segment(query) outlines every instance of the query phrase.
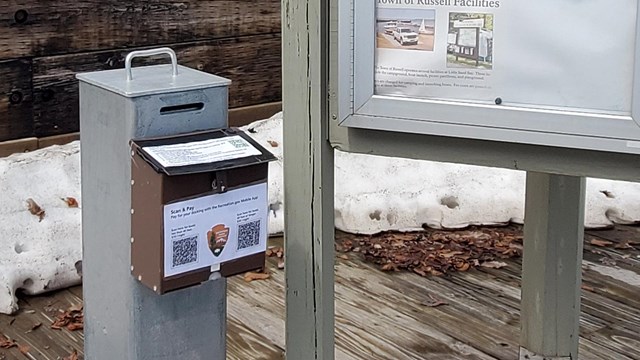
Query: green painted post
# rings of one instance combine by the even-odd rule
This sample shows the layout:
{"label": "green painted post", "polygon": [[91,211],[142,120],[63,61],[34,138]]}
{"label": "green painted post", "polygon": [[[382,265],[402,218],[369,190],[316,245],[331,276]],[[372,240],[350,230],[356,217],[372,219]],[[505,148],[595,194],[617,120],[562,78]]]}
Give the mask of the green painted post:
{"label": "green painted post", "polygon": [[522,282],[521,321],[521,340],[520,359],[578,359],[578,352],[582,253],[583,249],[585,198],[585,178],[532,172],[527,172],[524,236],[524,252]]}
{"label": "green painted post", "polygon": [[283,99],[284,133],[285,234],[286,278],[286,355],[288,360],[334,359],[334,200],[334,152],[329,140],[328,127],[328,2],[317,0],[283,0],[282,6],[283,42]]}

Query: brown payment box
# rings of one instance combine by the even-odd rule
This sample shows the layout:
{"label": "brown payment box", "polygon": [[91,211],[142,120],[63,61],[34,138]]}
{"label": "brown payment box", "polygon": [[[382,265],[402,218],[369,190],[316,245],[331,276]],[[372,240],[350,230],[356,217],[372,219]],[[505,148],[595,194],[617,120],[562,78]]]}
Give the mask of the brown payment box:
{"label": "brown payment box", "polygon": [[198,284],[209,279],[213,272],[219,272],[223,277],[263,268],[265,261],[268,215],[268,198],[267,185],[268,165],[275,157],[246,134],[236,129],[222,129],[176,136],[131,141],[131,272],[134,277],[158,294]]}

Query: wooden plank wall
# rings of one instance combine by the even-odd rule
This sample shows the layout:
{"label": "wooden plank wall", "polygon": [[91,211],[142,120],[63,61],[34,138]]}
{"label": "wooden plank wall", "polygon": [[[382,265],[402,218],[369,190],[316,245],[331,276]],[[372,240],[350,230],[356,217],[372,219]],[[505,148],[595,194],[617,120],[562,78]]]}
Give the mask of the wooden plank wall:
{"label": "wooden plank wall", "polygon": [[[230,107],[234,108],[277,101],[281,100],[280,29],[280,0],[257,1],[249,0],[135,0],[3,0],[0,9],[0,111],[0,141],[29,137],[40,137],[78,132],[78,86],[74,74],[81,72],[122,68],[126,54],[133,50],[167,46],[175,49],[180,64],[223,76],[232,80],[230,91]],[[135,60],[135,66],[168,61],[162,58]]]}

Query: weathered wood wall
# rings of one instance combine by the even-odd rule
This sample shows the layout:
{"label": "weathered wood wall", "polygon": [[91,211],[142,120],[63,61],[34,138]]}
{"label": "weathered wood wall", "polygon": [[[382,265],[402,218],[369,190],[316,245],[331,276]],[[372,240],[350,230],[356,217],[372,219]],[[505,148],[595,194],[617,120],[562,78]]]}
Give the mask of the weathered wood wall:
{"label": "weathered wood wall", "polygon": [[[279,101],[281,97],[280,30],[280,0],[268,0],[257,2],[250,0],[136,0],[3,0],[0,9],[0,109],[0,141],[28,137],[41,137],[78,131],[78,97],[76,73],[89,71],[123,68],[125,55],[132,50],[169,46],[175,50],[180,64],[223,76],[232,80],[230,91],[230,108]],[[137,59],[135,65],[154,63],[165,59]]]}

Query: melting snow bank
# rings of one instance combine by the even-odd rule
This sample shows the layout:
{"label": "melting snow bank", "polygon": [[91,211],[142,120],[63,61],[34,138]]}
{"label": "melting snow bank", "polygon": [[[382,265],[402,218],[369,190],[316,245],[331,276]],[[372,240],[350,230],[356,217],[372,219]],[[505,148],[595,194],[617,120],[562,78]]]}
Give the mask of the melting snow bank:
{"label": "melting snow bank", "polygon": [[[423,225],[435,228],[461,228],[471,225],[499,225],[511,222],[523,223],[524,213],[525,172],[512,170],[348,153],[336,151],[335,194],[335,220],[337,229],[352,233],[371,234],[387,230],[411,231],[421,229]],[[619,224],[632,224],[640,221],[640,183],[635,183],[597,179],[587,179],[585,227],[598,228]],[[283,232],[282,113],[241,128],[278,157],[278,161],[270,164],[269,192],[271,205],[270,233]]]}
{"label": "melting snow bank", "polygon": [[[76,267],[80,268],[82,256],[81,229],[81,210],[77,207],[69,207],[63,198],[73,197],[82,205],[80,197],[80,147],[78,141],[64,146],[54,146],[29,153],[16,154],[0,160],[0,313],[12,313],[18,309],[15,293],[18,288],[28,294],[36,294],[66,287],[80,283],[81,278]],[[42,219],[29,211],[27,204],[29,197],[44,211]]]}
{"label": "melting snow bank", "polygon": [[[470,225],[492,225],[523,221],[525,173],[519,171],[354,154],[336,151],[336,191],[335,212],[337,228],[347,232],[369,234],[387,230],[419,230],[424,224],[436,228],[460,228]],[[78,141],[64,146],[56,146],[24,154],[16,154],[0,160],[0,295],[0,313],[11,313],[17,309],[15,290],[21,289],[28,294],[36,294],[80,283],[81,245],[80,148]],[[627,224],[640,221],[640,184],[596,179],[589,179],[587,185],[586,226],[592,228],[609,226],[615,223]],[[282,115],[278,114],[271,118],[245,126],[243,130],[276,155],[278,160],[269,164],[270,234],[281,233],[283,228]],[[27,203],[30,197],[45,211],[42,221],[28,210]],[[69,207],[61,198],[72,197],[78,200],[80,208]]]}

